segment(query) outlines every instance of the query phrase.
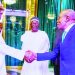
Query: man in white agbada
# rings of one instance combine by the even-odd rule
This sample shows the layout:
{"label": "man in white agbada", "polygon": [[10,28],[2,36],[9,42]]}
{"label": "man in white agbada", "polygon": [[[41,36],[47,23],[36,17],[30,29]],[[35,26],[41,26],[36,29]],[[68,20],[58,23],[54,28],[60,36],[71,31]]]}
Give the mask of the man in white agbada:
{"label": "man in white agbada", "polygon": [[[48,52],[48,51],[50,47],[49,39],[46,33],[46,32],[39,30],[38,31],[39,25],[39,19],[37,17],[33,17],[30,21],[31,30],[29,31],[25,31],[25,32],[21,37],[21,41],[23,42],[22,45],[22,50],[26,51],[29,50],[33,50],[33,52],[37,53],[38,52],[39,53]],[[21,73],[21,75],[47,75],[49,70],[48,65],[48,61],[44,62],[45,61],[41,61],[39,62],[35,60],[36,61],[31,62],[33,63],[27,63],[25,60],[24,62]]]}
{"label": "man in white agbada", "polygon": [[4,9],[1,3],[0,4],[0,75],[7,75],[6,70],[5,59],[5,55],[8,55],[16,58],[20,60],[23,60],[25,53],[25,51],[16,49],[6,45],[4,40],[2,36],[2,17],[4,10]]}

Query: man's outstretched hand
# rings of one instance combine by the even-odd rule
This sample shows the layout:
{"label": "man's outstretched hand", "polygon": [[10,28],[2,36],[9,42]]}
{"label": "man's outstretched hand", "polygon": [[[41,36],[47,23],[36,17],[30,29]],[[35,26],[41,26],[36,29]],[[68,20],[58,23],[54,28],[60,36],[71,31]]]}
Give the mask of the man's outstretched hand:
{"label": "man's outstretched hand", "polygon": [[29,63],[30,63],[37,59],[37,54],[29,50],[25,52],[24,60]]}

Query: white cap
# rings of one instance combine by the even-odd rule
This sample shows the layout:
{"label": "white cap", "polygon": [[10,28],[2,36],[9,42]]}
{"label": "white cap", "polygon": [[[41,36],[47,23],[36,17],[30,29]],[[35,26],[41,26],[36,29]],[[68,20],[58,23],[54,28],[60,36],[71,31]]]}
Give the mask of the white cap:
{"label": "white cap", "polygon": [[32,17],[30,21],[34,21],[34,20],[39,22],[39,18],[36,17]]}

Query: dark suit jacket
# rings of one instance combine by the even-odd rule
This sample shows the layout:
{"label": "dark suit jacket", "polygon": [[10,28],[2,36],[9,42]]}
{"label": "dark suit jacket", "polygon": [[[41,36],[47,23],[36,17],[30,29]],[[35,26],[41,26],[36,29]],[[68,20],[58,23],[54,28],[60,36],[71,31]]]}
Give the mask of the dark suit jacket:
{"label": "dark suit jacket", "polygon": [[[53,49],[54,48],[58,45],[58,42],[59,44],[62,39],[62,36],[63,30],[61,30],[57,28],[56,29],[55,33],[56,31],[55,38],[53,45]],[[59,67],[60,62],[59,55],[60,57],[60,52],[55,60],[53,60],[54,65],[58,65]]]}
{"label": "dark suit jacket", "polygon": [[50,60],[54,58],[58,55],[59,49],[60,51],[60,75],[75,75],[75,24],[69,31],[66,36],[63,42],[64,43],[60,42],[61,43],[57,45],[52,52],[41,53],[37,53],[37,60],[40,61],[46,60]]}
{"label": "dark suit jacket", "polygon": [[[54,66],[54,75],[60,75],[60,51],[58,55],[53,61],[52,59],[52,63]],[[61,39],[62,41],[62,36],[63,30],[61,30],[57,28],[56,27],[55,33],[56,31],[55,35],[55,39],[53,44],[53,48],[55,48],[56,47],[59,42],[60,44]],[[53,49],[52,48],[52,50],[53,50]]]}

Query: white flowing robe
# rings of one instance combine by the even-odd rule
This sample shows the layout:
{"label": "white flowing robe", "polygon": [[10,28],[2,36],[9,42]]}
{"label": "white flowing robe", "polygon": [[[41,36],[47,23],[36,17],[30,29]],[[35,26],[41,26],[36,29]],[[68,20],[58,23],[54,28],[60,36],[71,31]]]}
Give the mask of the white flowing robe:
{"label": "white flowing robe", "polygon": [[[21,37],[21,41],[23,42],[22,46],[22,50],[26,51],[29,50],[34,51],[32,52],[39,53],[48,52],[50,47],[49,39],[47,35],[44,31],[40,31],[40,30],[37,32],[26,31],[25,34],[24,33]],[[39,61],[41,62],[34,60],[36,61],[34,61],[31,63],[24,62],[21,73],[21,75],[47,75],[49,69],[48,66],[48,60],[46,61]]]}
{"label": "white flowing robe", "polygon": [[[16,58],[20,60],[23,60],[25,53],[25,51],[16,49],[12,47],[6,45],[4,39],[3,40],[2,36],[0,32],[0,75],[7,75],[6,70],[5,59],[5,55],[8,55]],[[13,62],[14,62],[14,61],[13,60]]]}

